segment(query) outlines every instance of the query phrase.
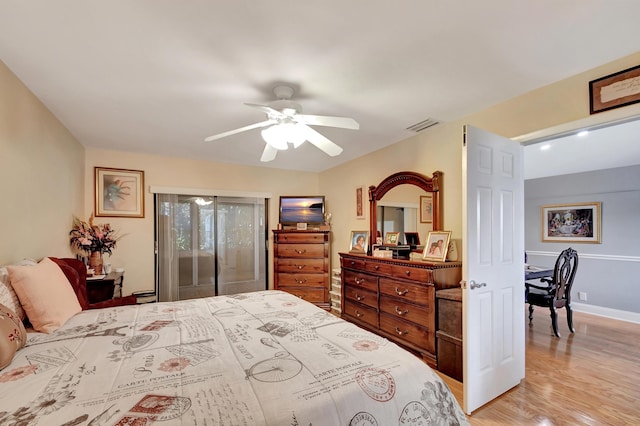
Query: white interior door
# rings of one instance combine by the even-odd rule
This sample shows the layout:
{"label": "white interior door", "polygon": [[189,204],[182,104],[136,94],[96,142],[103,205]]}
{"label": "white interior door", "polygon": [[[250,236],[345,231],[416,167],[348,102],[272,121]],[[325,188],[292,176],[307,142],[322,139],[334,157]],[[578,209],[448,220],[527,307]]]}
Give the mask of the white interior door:
{"label": "white interior door", "polygon": [[463,146],[463,313],[464,411],[468,414],[518,384],[525,374],[524,319],[524,210],[523,150],[519,143],[470,126],[465,126]]}

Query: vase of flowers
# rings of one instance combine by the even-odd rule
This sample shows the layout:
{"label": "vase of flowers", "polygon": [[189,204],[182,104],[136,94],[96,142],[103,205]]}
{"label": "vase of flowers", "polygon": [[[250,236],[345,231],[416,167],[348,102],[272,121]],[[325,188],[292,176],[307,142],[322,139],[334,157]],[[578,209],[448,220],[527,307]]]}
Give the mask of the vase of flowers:
{"label": "vase of flowers", "polygon": [[70,243],[74,252],[78,255],[89,258],[89,267],[94,269],[95,274],[102,274],[102,268],[103,262],[102,255],[106,253],[110,255],[116,247],[116,243],[120,238],[109,224],[93,224],[94,215],[92,214],[88,222],[83,221],[75,217],[73,227],[70,233]]}

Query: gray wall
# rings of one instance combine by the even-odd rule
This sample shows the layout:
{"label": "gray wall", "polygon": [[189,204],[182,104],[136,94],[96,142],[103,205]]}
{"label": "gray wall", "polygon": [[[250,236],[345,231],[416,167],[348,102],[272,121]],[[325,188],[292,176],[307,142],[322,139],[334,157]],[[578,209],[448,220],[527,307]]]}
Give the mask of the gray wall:
{"label": "gray wall", "polygon": [[[628,167],[535,179],[525,181],[525,246],[529,256],[528,263],[533,265],[552,266],[561,250],[570,246],[577,250],[579,255],[579,265],[572,293],[572,302],[582,304],[636,313],[640,313],[640,165]],[[541,242],[541,205],[591,202],[602,201],[601,244]],[[587,292],[587,301],[578,301],[578,292]]]}

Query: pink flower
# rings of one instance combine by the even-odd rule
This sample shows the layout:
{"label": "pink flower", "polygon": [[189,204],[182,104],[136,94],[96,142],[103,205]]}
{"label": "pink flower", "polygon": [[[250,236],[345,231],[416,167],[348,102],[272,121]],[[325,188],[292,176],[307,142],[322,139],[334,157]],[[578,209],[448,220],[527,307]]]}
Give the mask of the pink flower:
{"label": "pink flower", "polygon": [[33,365],[27,365],[22,367],[18,367],[8,371],[0,375],[0,382],[4,382],[15,381],[34,373],[37,369],[37,367]]}
{"label": "pink flower", "polygon": [[161,365],[157,368],[162,371],[169,372],[180,371],[190,365],[190,361],[188,359],[181,357],[176,358],[169,359],[161,363]]}

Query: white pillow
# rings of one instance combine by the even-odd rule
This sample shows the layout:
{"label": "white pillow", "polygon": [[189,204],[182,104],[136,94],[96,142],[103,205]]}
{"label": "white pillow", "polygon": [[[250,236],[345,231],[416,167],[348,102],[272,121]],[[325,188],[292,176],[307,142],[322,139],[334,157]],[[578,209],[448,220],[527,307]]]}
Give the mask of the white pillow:
{"label": "white pillow", "polygon": [[74,290],[59,266],[47,257],[34,266],[19,266],[11,265],[7,266],[10,278],[11,285],[15,291],[34,329],[46,333],[51,333],[60,327],[71,317],[82,310]]}
{"label": "white pillow", "polygon": [[[0,267],[0,304],[4,305],[8,308],[23,322],[27,315],[21,305],[18,297],[10,283],[9,275],[6,266]],[[15,263],[14,265],[23,266],[32,266],[37,265],[38,262],[29,258],[24,258],[24,259]]]}
{"label": "white pillow", "polygon": [[21,321],[25,319],[25,313],[21,305],[18,297],[10,283],[8,271],[6,267],[0,267],[0,304],[4,305],[13,311]]}

